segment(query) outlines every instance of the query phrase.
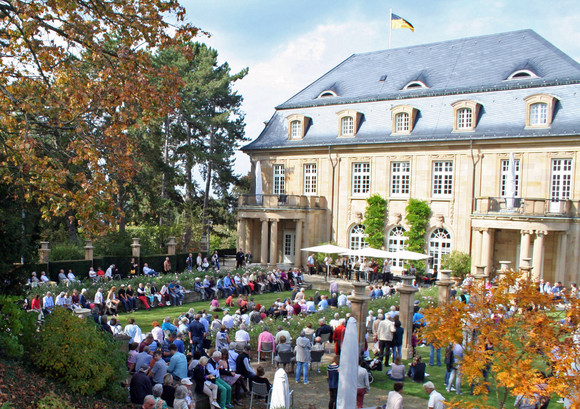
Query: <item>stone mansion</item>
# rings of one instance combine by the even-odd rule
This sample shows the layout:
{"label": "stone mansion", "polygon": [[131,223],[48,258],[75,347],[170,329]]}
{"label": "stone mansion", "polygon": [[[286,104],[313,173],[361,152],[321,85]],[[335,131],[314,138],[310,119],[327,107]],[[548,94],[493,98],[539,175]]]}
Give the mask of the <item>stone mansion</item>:
{"label": "stone mansion", "polygon": [[353,250],[366,245],[363,221],[367,198],[376,192],[388,201],[385,228],[385,249],[394,251],[405,246],[405,209],[410,197],[426,200],[433,211],[425,238],[432,265],[439,268],[442,255],[456,249],[471,254],[473,266],[485,266],[486,272],[499,268],[499,261],[510,261],[512,269],[530,261],[533,277],[567,283],[580,281],[580,169],[578,165],[580,141],[580,65],[532,30],[518,31],[353,55],[279,106],[258,138],[241,149],[251,157],[255,188],[255,167],[260,163],[263,195],[247,194],[239,198],[238,246],[252,252],[255,263],[304,265],[307,255],[299,249],[330,241]]}

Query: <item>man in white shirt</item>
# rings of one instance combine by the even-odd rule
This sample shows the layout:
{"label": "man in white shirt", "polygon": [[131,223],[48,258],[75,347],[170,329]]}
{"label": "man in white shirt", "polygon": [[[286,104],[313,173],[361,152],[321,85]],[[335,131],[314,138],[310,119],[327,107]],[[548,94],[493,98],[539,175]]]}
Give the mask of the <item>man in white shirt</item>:
{"label": "man in white shirt", "polygon": [[428,409],[443,409],[444,407],[445,398],[438,392],[435,389],[433,382],[427,382],[423,385],[425,390],[429,394]]}
{"label": "man in white shirt", "polygon": [[232,328],[234,324],[233,319],[233,317],[227,311],[222,320],[223,325],[226,326],[226,327],[228,330]]}
{"label": "man in white shirt", "polygon": [[42,270],[40,280],[44,283],[46,283],[50,281],[51,280],[47,277],[45,272],[43,271]]}
{"label": "man in white shirt", "polygon": [[341,291],[337,301],[338,305],[338,307],[343,307],[347,305],[348,298],[347,297],[344,293],[344,292]]}
{"label": "man in white shirt", "polygon": [[289,332],[288,331],[283,329],[283,326],[279,325],[277,329],[278,329],[278,333],[277,331],[275,338],[275,343],[277,346],[280,342],[280,337],[283,336],[286,338],[286,343],[291,343],[292,337],[291,337]]}
{"label": "man in white shirt", "polygon": [[393,386],[394,390],[389,392],[385,409],[402,409],[403,398],[400,392],[402,391],[404,386],[403,382],[395,382]]}
{"label": "man in white shirt", "polygon": [[310,254],[308,258],[307,259],[307,266],[309,274],[313,274],[315,271],[315,263],[314,254]]}
{"label": "man in white shirt", "polygon": [[243,342],[249,343],[250,341],[250,336],[248,332],[247,333],[245,324],[241,324],[238,331],[236,332],[235,337],[235,341],[236,343]]}
{"label": "man in white shirt", "polygon": [[115,268],[115,265],[113,264],[111,264],[108,268],[105,273],[105,278],[106,276],[107,280],[112,280],[113,278],[113,272]]}
{"label": "man in white shirt", "polygon": [[79,282],[81,281],[79,280],[77,280],[75,275],[73,274],[72,269],[69,269],[69,271],[67,275],[68,280],[72,283]]}

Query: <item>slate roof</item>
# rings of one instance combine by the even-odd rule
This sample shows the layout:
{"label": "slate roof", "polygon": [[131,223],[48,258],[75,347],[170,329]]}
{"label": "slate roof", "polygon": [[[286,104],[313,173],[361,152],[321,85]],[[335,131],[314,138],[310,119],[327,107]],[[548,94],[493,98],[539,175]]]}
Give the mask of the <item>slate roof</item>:
{"label": "slate roof", "polygon": [[[276,108],[276,112],[257,139],[241,149],[245,151],[277,148],[377,143],[416,142],[428,140],[447,140],[579,134],[580,128],[580,92],[580,65],[532,30],[518,31],[353,55],[288,100]],[[548,93],[558,99],[552,126],[546,129],[525,129],[525,103],[522,98],[538,93]],[[483,105],[475,132],[453,133],[453,111],[450,104],[463,99],[473,100]],[[410,105],[420,110],[411,136],[391,136],[391,107],[400,104]],[[363,113],[363,119],[355,138],[339,138],[337,112],[343,109],[352,109]],[[292,114],[308,115],[312,120],[303,140],[288,140],[286,117]],[[514,71],[523,69],[533,71],[539,77],[506,80]],[[402,90],[410,81],[423,81],[430,88]],[[316,98],[325,90],[333,90],[339,97]]]}

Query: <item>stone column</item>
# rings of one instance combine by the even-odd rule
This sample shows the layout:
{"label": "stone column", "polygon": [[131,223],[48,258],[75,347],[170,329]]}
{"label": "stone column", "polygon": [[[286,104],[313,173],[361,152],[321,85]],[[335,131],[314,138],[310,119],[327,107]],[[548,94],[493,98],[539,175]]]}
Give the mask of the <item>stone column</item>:
{"label": "stone column", "polygon": [[490,270],[490,263],[492,259],[492,231],[485,227],[482,231],[482,251],[480,265],[484,266],[486,275]]}
{"label": "stone column", "polygon": [[477,227],[473,229],[474,238],[472,246],[472,273],[476,272],[474,267],[481,264],[481,257],[482,243],[483,233],[481,229]]}
{"label": "stone column", "polygon": [[263,218],[265,219],[261,219],[262,226],[261,229],[261,248],[260,257],[261,265],[265,267],[268,263],[268,219]]}
{"label": "stone column", "polygon": [[237,232],[237,247],[236,251],[241,248],[245,251],[246,251],[245,247],[247,231],[246,233],[246,225],[247,223],[245,219],[240,217],[237,221],[238,221]]}
{"label": "stone column", "polygon": [[401,323],[404,329],[404,335],[402,349],[402,358],[405,360],[412,358],[412,338],[413,326],[414,304],[414,294],[419,290],[412,286],[412,280],[416,277],[412,276],[406,275],[402,277],[403,279],[403,285],[396,290],[400,293],[400,310],[399,314]]}
{"label": "stone column", "polygon": [[439,280],[435,283],[438,287],[438,304],[447,304],[450,300],[451,287],[454,283],[450,280],[451,270],[439,270]]}
{"label": "stone column", "polygon": [[511,267],[510,268],[511,261],[500,261],[500,270],[497,272],[498,276],[498,280],[502,280],[505,276],[505,274],[509,271]]}
{"label": "stone column", "polygon": [[272,219],[270,226],[270,255],[269,260],[271,265],[275,267],[278,261],[278,219]]}
{"label": "stone column", "polygon": [[[39,254],[39,262],[42,263],[48,263],[49,261],[50,248],[49,247],[49,242],[45,241],[41,241],[40,243]],[[48,270],[47,273],[48,275]]]}
{"label": "stone column", "polygon": [[485,271],[487,266],[477,266],[476,269],[476,274],[472,275],[472,276],[474,280],[474,285],[477,286],[481,286],[485,285],[485,281],[488,276]]}
{"label": "stone column", "polygon": [[523,262],[524,257],[525,258],[529,258],[530,256],[530,250],[531,236],[530,238],[531,231],[527,230],[521,230],[521,235],[520,256],[520,266]]}
{"label": "stone column", "polygon": [[168,255],[170,256],[174,256],[176,253],[176,245],[177,247],[176,238],[174,237],[170,237],[169,236],[167,245],[168,251]]}
{"label": "stone column", "polygon": [[533,271],[532,280],[537,283],[543,276],[544,252],[544,236],[548,233],[546,232],[537,230],[536,233],[536,237],[534,241],[533,248]]}
{"label": "stone column", "polygon": [[[565,232],[561,232],[559,236],[558,245],[558,259],[556,265],[556,270],[555,281],[557,282],[559,281],[564,283],[567,279],[565,277],[566,267],[568,234]],[[568,281],[570,278],[571,274],[568,275]],[[543,274],[539,276],[543,279]]]}
{"label": "stone column", "polygon": [[141,247],[139,238],[132,238],[133,242],[131,245],[132,251],[132,257],[139,259],[140,257],[140,247]]}
{"label": "stone column", "polygon": [[526,258],[522,258],[522,265],[520,265],[520,269],[523,273],[523,277],[529,280],[533,277],[531,277],[531,272],[533,268],[531,264],[532,259],[528,257]]}
{"label": "stone column", "polygon": [[90,239],[86,239],[85,242],[84,250],[85,252],[85,260],[88,260],[93,261],[94,259],[94,247],[92,244],[92,240]]}
{"label": "stone column", "polygon": [[359,349],[361,352],[364,348],[366,329],[366,318],[368,314],[368,302],[370,301],[370,297],[366,295],[366,284],[358,282],[353,283],[354,289],[354,295],[348,297],[351,302],[351,316],[356,319],[358,327],[358,333]]}
{"label": "stone column", "polygon": [[[296,237],[295,260],[295,266],[299,266],[303,265],[302,260],[302,254],[303,252],[301,250],[302,246],[303,234],[303,223],[301,219],[297,219],[296,222]],[[366,316],[365,319],[366,321]]]}

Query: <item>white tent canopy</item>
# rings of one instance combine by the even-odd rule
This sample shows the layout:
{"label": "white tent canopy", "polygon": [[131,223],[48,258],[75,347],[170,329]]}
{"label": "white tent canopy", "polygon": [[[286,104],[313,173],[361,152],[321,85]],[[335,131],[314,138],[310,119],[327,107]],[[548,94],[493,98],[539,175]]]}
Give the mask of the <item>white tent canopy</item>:
{"label": "white tent canopy", "polygon": [[348,252],[349,250],[350,249],[330,244],[323,244],[325,245],[321,245],[312,247],[302,248],[301,251],[304,251],[317,253],[338,254]]}
{"label": "white tent canopy", "polygon": [[388,259],[396,257],[396,253],[391,252],[367,247],[362,249],[354,250],[350,250],[341,254],[349,256],[357,256],[362,257],[377,258]]}
{"label": "white tent canopy", "polygon": [[431,256],[424,254],[411,251],[407,250],[398,250],[397,252],[393,253],[393,258],[395,258],[403,260],[422,260],[429,259]]}

